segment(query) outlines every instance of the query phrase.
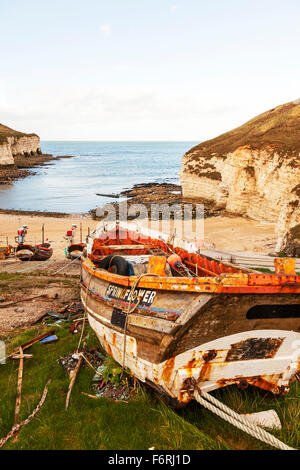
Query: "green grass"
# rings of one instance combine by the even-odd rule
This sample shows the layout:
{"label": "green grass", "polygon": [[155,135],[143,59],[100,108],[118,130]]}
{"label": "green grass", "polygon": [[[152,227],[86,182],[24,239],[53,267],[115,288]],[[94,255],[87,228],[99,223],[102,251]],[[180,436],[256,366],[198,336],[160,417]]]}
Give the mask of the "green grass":
{"label": "green grass", "polygon": [[[81,391],[93,394],[92,385],[93,371],[87,367],[82,367],[71,395],[69,408],[65,411],[65,402],[69,379],[65,371],[57,362],[59,358],[76,349],[79,335],[71,335],[66,328],[56,328],[59,341],[51,344],[36,344],[26,351],[33,354],[34,358],[25,360],[23,380],[22,399],[20,419],[25,419],[37,405],[47,380],[51,379],[48,395],[42,408],[34,419],[20,431],[18,443],[14,443],[12,439],[7,442],[4,449],[48,449],[52,450],[71,449],[89,450],[94,449],[105,450],[141,450],[151,448],[172,450],[269,449],[268,446],[243,433],[194,402],[179,411],[175,411],[168,406],[162,397],[143,384],[138,387],[138,392],[128,403],[114,402],[104,398],[95,400],[81,394]],[[253,388],[242,391],[232,387],[214,392],[215,396],[240,413],[261,411],[273,408],[278,412],[284,429],[274,434],[292,447],[300,447],[299,438],[300,425],[299,386],[295,381],[288,396],[270,399],[265,393]],[[9,359],[6,364],[0,366],[0,437],[4,437],[13,426],[18,368],[18,361]],[[8,353],[18,345],[43,332],[45,327],[41,327],[28,330],[9,340]],[[93,332],[87,327],[88,339],[87,347],[100,346]]]}

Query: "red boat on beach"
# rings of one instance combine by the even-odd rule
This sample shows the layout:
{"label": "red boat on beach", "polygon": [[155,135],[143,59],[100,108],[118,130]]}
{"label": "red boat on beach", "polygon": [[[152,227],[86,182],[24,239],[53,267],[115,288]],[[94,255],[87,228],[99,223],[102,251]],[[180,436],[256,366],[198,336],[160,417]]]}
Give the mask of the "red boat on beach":
{"label": "red boat on beach", "polygon": [[16,257],[22,261],[44,261],[50,259],[53,253],[53,250],[50,243],[41,243],[43,244],[35,245],[23,244],[19,244],[16,249]]}

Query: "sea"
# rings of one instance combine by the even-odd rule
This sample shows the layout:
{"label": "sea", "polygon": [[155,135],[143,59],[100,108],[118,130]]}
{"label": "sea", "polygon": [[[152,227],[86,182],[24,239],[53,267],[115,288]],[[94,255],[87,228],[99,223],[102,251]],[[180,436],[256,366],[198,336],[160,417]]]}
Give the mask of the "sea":
{"label": "sea", "polygon": [[86,213],[90,210],[113,201],[111,197],[97,196],[97,193],[106,194],[118,194],[123,190],[131,188],[136,184],[153,182],[158,183],[166,182],[180,184],[179,175],[182,157],[186,152],[198,142],[127,142],[41,141],[42,153],[57,156],[73,155],[73,158],[63,159],[48,162],[46,166],[34,168],[31,175],[23,179],[19,179],[12,184],[0,186],[0,209],[57,212],[72,214]]}

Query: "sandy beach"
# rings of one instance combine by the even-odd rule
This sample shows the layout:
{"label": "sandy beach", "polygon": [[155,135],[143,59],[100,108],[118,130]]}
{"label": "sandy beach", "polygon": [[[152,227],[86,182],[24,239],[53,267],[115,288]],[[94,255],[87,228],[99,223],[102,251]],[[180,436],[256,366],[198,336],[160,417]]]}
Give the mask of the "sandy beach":
{"label": "sandy beach", "polygon": [[[207,244],[212,245],[218,250],[253,251],[263,253],[268,253],[274,249],[276,239],[273,224],[263,223],[245,218],[239,217],[218,216],[214,217],[206,218],[204,222],[204,239]],[[77,224],[76,242],[80,240],[80,223],[82,226],[82,239],[84,241],[89,229],[91,230],[95,229],[98,223],[89,216],[78,215],[63,217],[35,216],[7,214],[0,214],[0,244],[6,244],[6,237],[8,237],[8,242],[13,245],[15,244],[14,239],[17,233],[17,229],[24,224],[28,225],[28,233],[26,241],[36,243],[41,242],[42,230],[42,223],[45,227],[45,236],[52,244],[55,257],[64,258],[64,249],[67,243],[64,237],[67,230],[70,229],[72,224]],[[187,239],[192,240],[192,235],[185,234]],[[148,222],[145,220],[140,223],[145,226]],[[179,225],[175,221],[175,227]]]}

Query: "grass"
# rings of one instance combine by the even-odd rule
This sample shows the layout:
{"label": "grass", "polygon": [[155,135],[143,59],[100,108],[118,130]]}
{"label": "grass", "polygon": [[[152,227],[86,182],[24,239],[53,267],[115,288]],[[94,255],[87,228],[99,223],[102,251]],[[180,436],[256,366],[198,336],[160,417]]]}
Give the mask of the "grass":
{"label": "grass", "polygon": [[30,137],[31,136],[36,136],[36,134],[30,133],[30,134],[22,132],[16,131],[2,124],[0,124],[0,143],[6,141],[8,137],[21,137],[26,136]]}
{"label": "grass", "polygon": [[[65,411],[65,402],[69,379],[65,371],[57,362],[60,357],[77,349],[78,335],[71,335],[66,327],[55,329],[60,341],[48,344],[36,344],[26,351],[33,354],[33,358],[25,360],[24,369],[21,411],[20,420],[25,419],[37,405],[47,380],[51,379],[48,395],[42,408],[34,419],[20,430],[18,443],[14,443],[12,438],[7,443],[4,449],[95,450],[141,450],[153,447],[157,450],[187,450],[270,449],[270,447],[243,433],[194,402],[179,411],[175,411],[168,406],[162,397],[145,385],[141,384],[136,395],[127,403],[113,402],[105,398],[94,400],[81,394],[81,391],[93,394],[92,385],[93,371],[87,367],[82,367],[71,395],[69,408]],[[299,436],[300,427],[299,386],[295,381],[288,396],[275,398],[271,398],[265,393],[251,387],[243,391],[231,386],[213,393],[216,397],[240,413],[261,411],[272,408],[279,414],[283,427],[282,431],[272,433],[292,447],[300,447]],[[18,368],[18,361],[9,359],[5,365],[0,365],[0,437],[4,437],[13,426]],[[48,327],[42,325],[12,336],[7,343],[8,353],[18,345],[45,331]],[[87,327],[87,347],[99,347],[99,343],[92,330]]]}
{"label": "grass", "polygon": [[252,148],[257,149],[267,146],[283,156],[288,152],[295,157],[290,163],[293,167],[299,160],[299,153],[300,147],[299,143],[300,121],[300,104],[291,102],[279,106],[255,117],[241,126],[210,140],[203,142],[190,150],[186,154],[188,161],[197,160],[198,156],[210,158],[213,153],[222,156],[234,151],[239,147],[246,145]]}

